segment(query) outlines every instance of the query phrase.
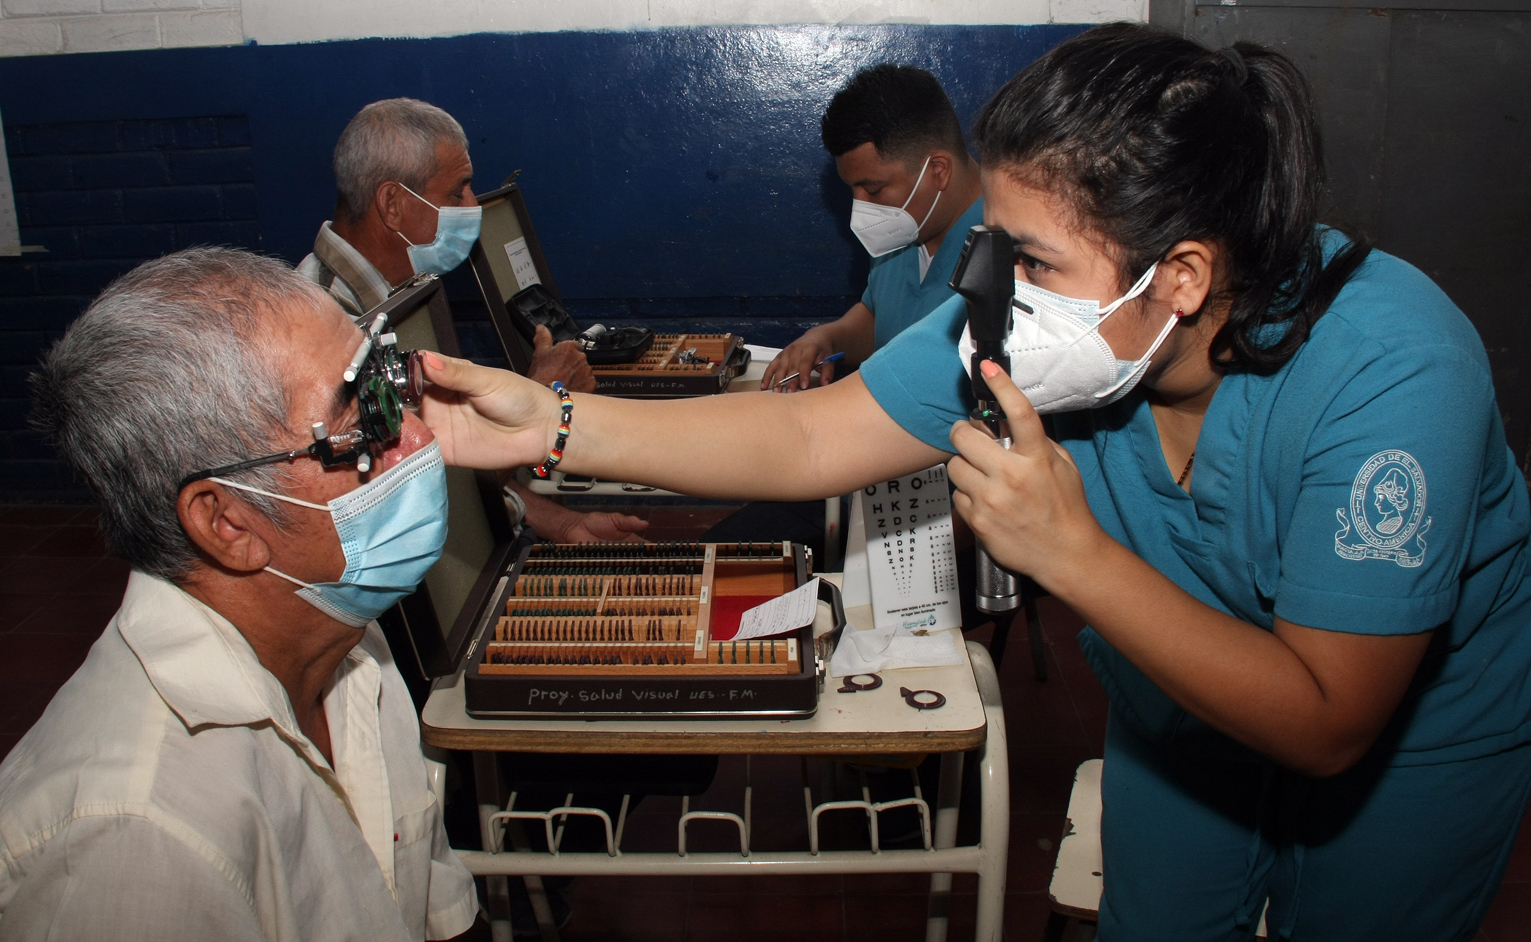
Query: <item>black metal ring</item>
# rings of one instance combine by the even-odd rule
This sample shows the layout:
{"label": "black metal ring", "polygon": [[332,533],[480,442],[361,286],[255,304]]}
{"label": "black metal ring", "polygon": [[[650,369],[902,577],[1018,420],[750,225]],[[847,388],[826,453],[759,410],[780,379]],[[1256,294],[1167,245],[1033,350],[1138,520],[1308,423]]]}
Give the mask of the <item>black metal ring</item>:
{"label": "black metal ring", "polygon": [[[844,684],[837,692],[844,693],[851,693],[859,691],[871,690],[879,688],[883,682],[880,675],[873,673],[847,675],[843,678]],[[870,683],[856,683],[855,677],[871,677]]]}
{"label": "black metal ring", "polygon": [[[908,705],[918,710],[930,710],[937,709],[945,705],[946,699],[941,693],[931,690],[917,690],[913,691],[900,687],[900,693]],[[926,694],[936,697],[934,701],[928,703],[920,702],[916,697]]]}

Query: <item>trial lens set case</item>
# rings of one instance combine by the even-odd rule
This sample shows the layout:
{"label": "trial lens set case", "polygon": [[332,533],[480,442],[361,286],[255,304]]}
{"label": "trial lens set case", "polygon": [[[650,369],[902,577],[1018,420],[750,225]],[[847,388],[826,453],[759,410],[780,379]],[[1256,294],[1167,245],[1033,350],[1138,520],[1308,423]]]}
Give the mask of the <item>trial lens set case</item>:
{"label": "trial lens set case", "polygon": [[795,589],[809,578],[807,553],[798,544],[609,543],[559,545],[544,543],[524,548],[507,577],[499,583],[465,659],[465,696],[469,714],[481,717],[529,716],[672,717],[808,716],[814,713],[827,659],[817,658],[811,623],[785,635],[740,641],[733,637],[745,610]]}
{"label": "trial lens set case", "polygon": [[[820,597],[831,604],[836,630],[816,641],[810,624],[784,636],[745,642],[732,639],[744,610],[799,587],[812,577],[811,555],[799,544],[547,544],[517,536],[493,473],[448,467],[449,521],[445,550],[417,590],[378,618],[404,675],[433,680],[463,672],[468,714],[479,717],[533,717],[722,718],[813,715],[826,674],[832,642],[846,622],[837,590],[821,580]],[[427,275],[379,306],[400,347],[461,355],[441,281]]]}
{"label": "trial lens set case", "polygon": [[[536,326],[547,326],[555,341],[588,337],[567,312],[528,213],[522,191],[513,179],[502,187],[477,197],[482,209],[481,233],[470,254],[470,263],[492,321],[514,370],[524,375],[529,369]],[[645,328],[615,327],[583,344],[596,380],[596,393],[631,398],[681,398],[720,393],[749,366],[750,356],[742,337],[734,334],[655,333]]]}

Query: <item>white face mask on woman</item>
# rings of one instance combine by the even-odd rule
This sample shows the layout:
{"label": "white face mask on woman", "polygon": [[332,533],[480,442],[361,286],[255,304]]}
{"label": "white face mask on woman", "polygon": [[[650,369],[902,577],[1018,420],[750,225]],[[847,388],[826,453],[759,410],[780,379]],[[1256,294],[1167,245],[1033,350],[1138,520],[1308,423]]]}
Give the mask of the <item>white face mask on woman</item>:
{"label": "white face mask on woman", "polygon": [[[1103,308],[1098,302],[1065,297],[1017,279],[1012,304],[1013,326],[1005,345],[1012,362],[1012,378],[1039,414],[1098,408],[1123,398],[1141,379],[1178,318],[1172,315],[1145,354],[1136,361],[1119,360],[1099,332],[1100,325],[1125,303],[1145,292],[1156,270],[1156,263],[1122,297]],[[971,371],[971,358],[976,349],[965,327],[958,349],[965,368]]]}

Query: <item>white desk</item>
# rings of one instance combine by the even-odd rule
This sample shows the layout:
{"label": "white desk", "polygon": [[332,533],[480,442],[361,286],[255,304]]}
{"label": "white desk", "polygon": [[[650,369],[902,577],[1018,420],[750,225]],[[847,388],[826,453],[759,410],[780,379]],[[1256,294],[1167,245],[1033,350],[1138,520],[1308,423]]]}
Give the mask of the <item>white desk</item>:
{"label": "white desk", "polygon": [[[563,472],[555,470],[548,479],[539,479],[527,474],[522,483],[535,493],[550,496],[582,495],[608,497],[660,497],[683,496],[671,491],[628,483],[602,480],[586,481],[566,481]],[[758,391],[766,367],[781,349],[745,344],[751,353],[751,363],[745,372],[734,378],[726,392]]]}
{"label": "white desk", "polygon": [[[499,795],[498,769],[492,752],[858,755],[921,752],[941,753],[940,788],[934,813],[927,816],[930,850],[817,851],[817,818],[823,810],[862,807],[874,823],[878,812],[897,803],[821,802],[808,811],[811,847],[800,851],[762,852],[749,847],[749,791],[746,787],[744,816],[683,811],[676,853],[623,853],[620,846],[621,821],[613,822],[609,853],[541,853],[495,850],[458,852],[475,874],[492,876],[737,874],[926,872],[932,874],[927,942],[945,939],[952,872],[973,872],[979,876],[976,938],[985,942],[1000,939],[1008,842],[1008,764],[1004,719],[994,667],[983,647],[959,642],[965,661],[957,666],[887,672],[879,689],[841,695],[839,677],[827,681],[815,716],[800,720],[477,720],[466,715],[461,674],[438,683],[421,716],[423,739],[432,746],[473,751],[480,795]],[[981,803],[980,840],[976,846],[955,847],[963,752],[978,749]],[[734,819],[742,836],[740,853],[686,853],[684,849],[685,821],[693,816]],[[503,809],[493,800],[479,807],[484,847],[503,848],[506,822],[518,818],[548,821],[560,812],[532,813]],[[899,687],[941,691],[947,704],[936,710],[917,710],[904,703]],[[850,626],[871,625],[870,608],[857,606],[846,611]],[[816,635],[830,629],[827,606],[821,605]],[[558,937],[548,921],[543,926],[545,940]],[[528,881],[536,905],[539,881]]]}
{"label": "white desk", "polygon": [[[620,497],[634,499],[686,496],[672,491],[632,483],[600,480],[567,480],[563,472],[554,470],[548,479],[538,479],[523,468],[517,479],[532,492],[547,496],[581,496]],[[766,368],[781,348],[746,344],[752,355],[750,366],[730,383],[727,393],[758,391]],[[822,569],[840,568],[839,543],[841,520],[840,498],[826,499],[825,514],[825,542],[826,558],[815,562]]]}

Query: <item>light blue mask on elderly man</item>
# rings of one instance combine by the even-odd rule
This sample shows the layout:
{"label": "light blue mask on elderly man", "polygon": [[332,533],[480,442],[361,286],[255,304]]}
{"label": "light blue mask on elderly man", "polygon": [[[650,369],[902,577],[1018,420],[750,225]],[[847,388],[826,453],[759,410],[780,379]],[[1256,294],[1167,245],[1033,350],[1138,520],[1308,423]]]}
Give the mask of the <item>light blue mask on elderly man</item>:
{"label": "light blue mask on elderly man", "polygon": [[447,533],[447,487],[445,467],[439,444],[434,441],[364,485],[321,505],[254,488],[216,476],[209,480],[331,514],[345,555],[346,568],[337,582],[309,584],[267,565],[265,570],[299,586],[298,595],[338,621],[360,629],[405,596],[413,592],[443,552]]}
{"label": "light blue mask on elderly man", "polygon": [[401,183],[405,190],[438,211],[438,221],[435,237],[431,243],[416,245],[399,233],[409,246],[407,250],[415,274],[444,274],[457,268],[469,255],[480,233],[482,217],[482,207],[437,207]]}

